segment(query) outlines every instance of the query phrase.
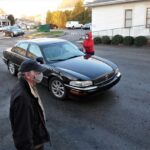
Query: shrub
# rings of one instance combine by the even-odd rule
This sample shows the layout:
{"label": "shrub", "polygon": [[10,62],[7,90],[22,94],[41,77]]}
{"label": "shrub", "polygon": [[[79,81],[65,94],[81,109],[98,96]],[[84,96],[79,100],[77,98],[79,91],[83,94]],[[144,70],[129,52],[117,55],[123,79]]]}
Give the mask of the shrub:
{"label": "shrub", "polygon": [[111,42],[110,37],[108,36],[102,36],[102,39],[101,40],[103,44],[110,44]]}
{"label": "shrub", "polygon": [[145,36],[139,36],[135,38],[134,43],[135,46],[142,46],[146,44],[148,40],[147,39]]}
{"label": "shrub", "polygon": [[119,35],[115,35],[112,39],[112,42],[110,42],[114,45],[117,45],[123,43],[123,36]]}
{"label": "shrub", "polygon": [[94,40],[94,44],[100,44],[101,42],[101,38],[99,37],[95,37]]}
{"label": "shrub", "polygon": [[129,45],[133,45],[134,41],[134,38],[131,36],[127,36],[123,38],[123,44],[129,46]]}

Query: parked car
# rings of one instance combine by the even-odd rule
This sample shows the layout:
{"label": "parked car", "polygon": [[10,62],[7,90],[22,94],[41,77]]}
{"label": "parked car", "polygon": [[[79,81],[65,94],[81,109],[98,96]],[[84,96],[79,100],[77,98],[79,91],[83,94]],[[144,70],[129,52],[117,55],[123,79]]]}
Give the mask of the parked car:
{"label": "parked car", "polygon": [[4,27],[0,26],[0,32],[2,32],[3,28]]}
{"label": "parked car", "polygon": [[87,30],[91,30],[92,24],[91,23],[87,23],[83,25],[82,29]]}
{"label": "parked car", "polygon": [[11,26],[0,26],[0,32],[2,32],[9,28]]}
{"label": "parked car", "polygon": [[16,26],[10,26],[4,30],[2,31],[4,32],[6,36],[11,36],[12,37],[17,36],[24,35],[24,31],[20,28],[19,28]]}
{"label": "parked car", "polygon": [[62,100],[66,98],[66,96],[86,96],[106,90],[118,83],[121,77],[121,73],[116,65],[110,61],[100,57],[87,55],[80,50],[77,46],[66,40],[54,38],[41,38],[37,39],[24,40],[19,42],[13,47],[3,51],[3,60],[8,67],[10,74],[15,75],[18,71],[19,66],[23,61],[27,59],[31,59],[36,60],[42,64],[46,69],[42,83],[47,86],[54,97],[58,99]]}
{"label": "parked car", "polygon": [[83,24],[80,24],[79,21],[67,21],[66,26],[66,28],[71,29],[75,29],[82,28]]}

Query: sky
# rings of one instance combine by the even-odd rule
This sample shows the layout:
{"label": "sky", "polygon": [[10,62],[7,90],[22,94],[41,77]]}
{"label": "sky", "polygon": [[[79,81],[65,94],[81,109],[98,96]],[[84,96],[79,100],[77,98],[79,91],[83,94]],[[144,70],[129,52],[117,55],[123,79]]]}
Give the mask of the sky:
{"label": "sky", "polygon": [[60,4],[62,0],[0,0],[0,8],[2,8],[7,14],[11,14],[15,16],[15,18],[19,18],[24,15],[28,16],[41,15],[45,15],[48,10],[53,11],[57,9],[58,5],[60,5]]}
{"label": "sky", "polygon": [[[57,10],[57,9],[60,5],[61,4],[64,2],[65,3],[68,1],[64,0],[0,0],[0,8],[4,10],[8,15],[11,14],[16,18],[21,18],[23,16],[33,16],[37,15],[46,16],[46,12],[49,10],[52,11]],[[86,1],[92,1],[90,0],[83,0]],[[69,1],[71,0],[67,0]]]}

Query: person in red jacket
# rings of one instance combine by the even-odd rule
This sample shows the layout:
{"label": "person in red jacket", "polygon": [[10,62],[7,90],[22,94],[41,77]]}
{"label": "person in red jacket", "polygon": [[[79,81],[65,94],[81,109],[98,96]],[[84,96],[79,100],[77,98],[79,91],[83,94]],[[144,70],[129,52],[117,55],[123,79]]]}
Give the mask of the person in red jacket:
{"label": "person in red jacket", "polygon": [[94,55],[94,50],[95,52],[94,47],[94,42],[92,38],[92,34],[93,33],[90,32],[86,33],[86,35],[85,39],[83,43],[83,46],[85,50],[86,54]]}

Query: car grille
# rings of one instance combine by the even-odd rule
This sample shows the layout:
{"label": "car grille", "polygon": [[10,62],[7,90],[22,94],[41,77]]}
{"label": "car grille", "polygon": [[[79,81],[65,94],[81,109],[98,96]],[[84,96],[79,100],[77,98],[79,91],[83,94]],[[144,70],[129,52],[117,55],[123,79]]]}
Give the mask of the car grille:
{"label": "car grille", "polygon": [[104,74],[106,75],[101,76],[98,78],[94,80],[94,85],[98,85],[110,83],[109,82],[114,79],[115,75],[115,72],[114,71],[108,74]]}

